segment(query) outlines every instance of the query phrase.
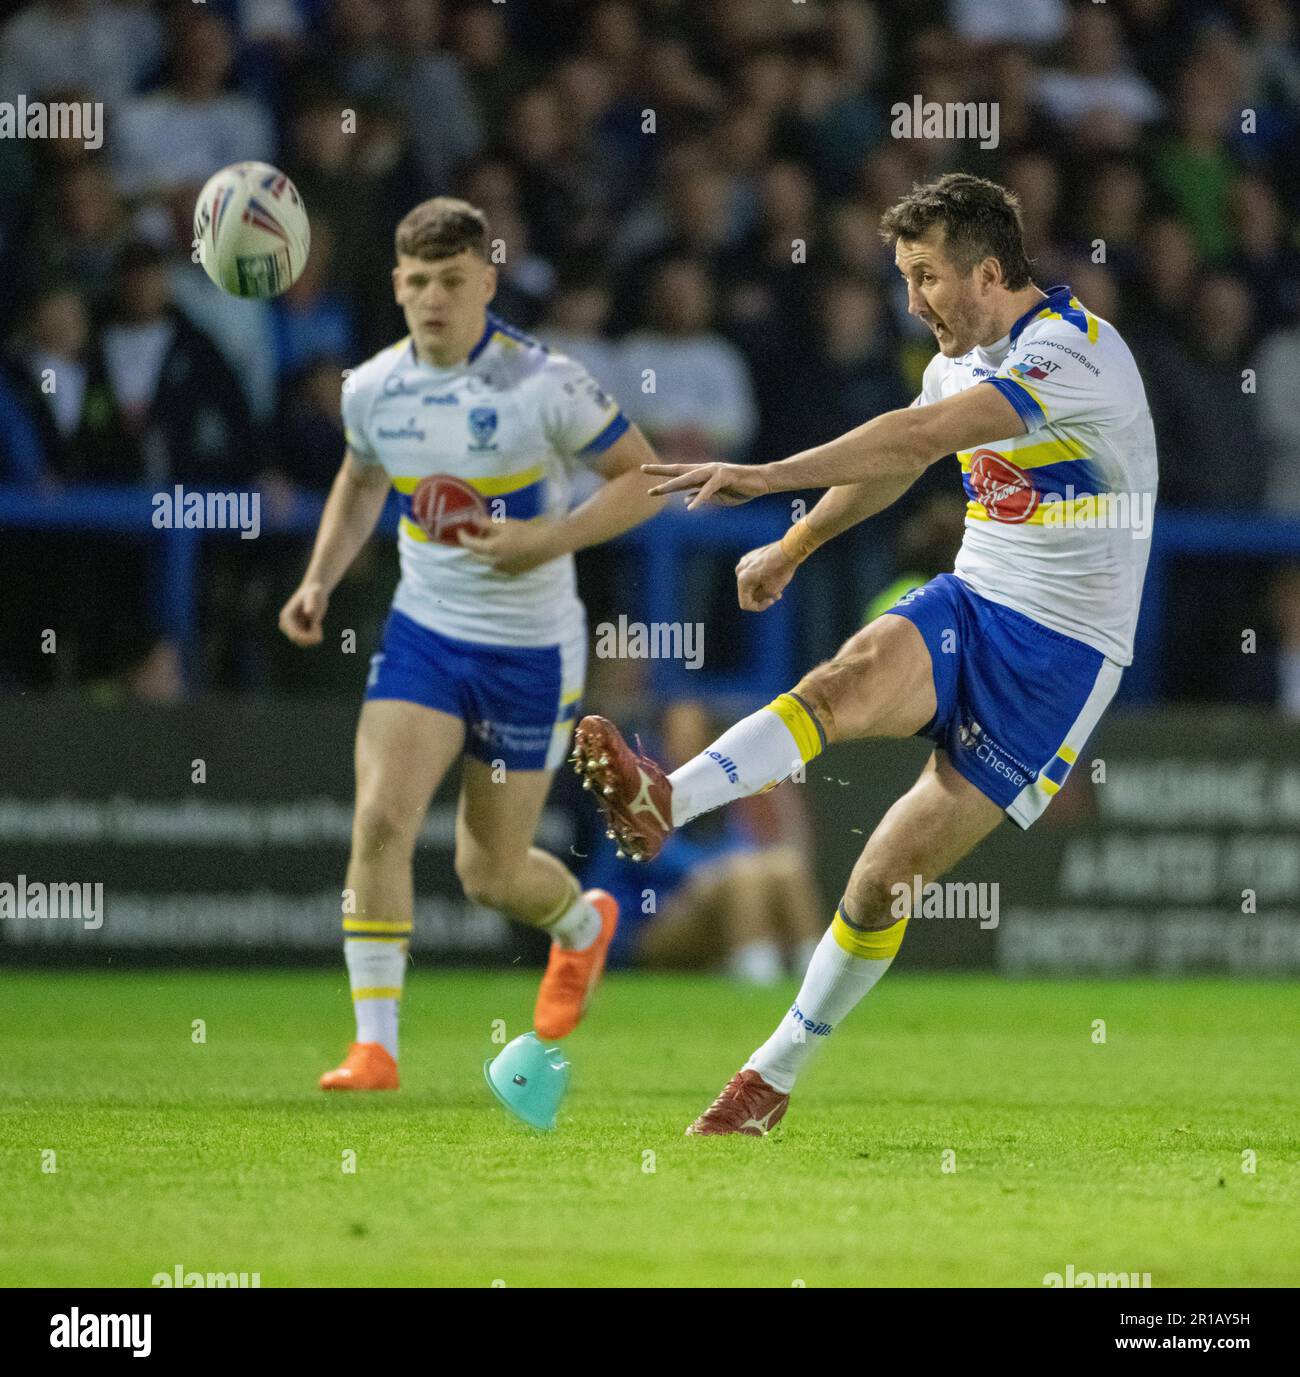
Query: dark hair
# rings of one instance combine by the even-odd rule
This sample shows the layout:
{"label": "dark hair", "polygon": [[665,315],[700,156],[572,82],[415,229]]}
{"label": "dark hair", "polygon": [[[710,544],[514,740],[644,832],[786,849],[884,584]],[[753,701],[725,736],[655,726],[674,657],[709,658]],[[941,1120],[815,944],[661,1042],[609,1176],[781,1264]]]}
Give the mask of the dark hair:
{"label": "dark hair", "polygon": [[450,197],[436,197],[416,205],[398,224],[395,235],[395,249],[398,257],[405,255],[426,260],[436,260],[455,256],[466,249],[487,261],[488,255],[488,228],[484,212],[466,201]]}
{"label": "dark hair", "polygon": [[880,235],[888,244],[896,239],[916,240],[938,225],[944,229],[944,251],[963,272],[969,272],[982,260],[991,256],[999,261],[1007,290],[1023,290],[1031,281],[1030,265],[1024,247],[1018,197],[1008,189],[992,181],[965,173],[948,173],[931,183],[914,186],[912,192],[886,211],[880,221]]}

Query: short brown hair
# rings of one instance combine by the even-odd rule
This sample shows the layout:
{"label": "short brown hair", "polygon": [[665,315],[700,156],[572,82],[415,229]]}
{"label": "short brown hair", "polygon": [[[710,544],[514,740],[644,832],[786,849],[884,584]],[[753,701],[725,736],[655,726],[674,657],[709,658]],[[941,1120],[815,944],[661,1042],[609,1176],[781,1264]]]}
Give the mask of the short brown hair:
{"label": "short brown hair", "polygon": [[914,186],[913,191],[885,212],[880,221],[880,235],[888,244],[896,239],[916,240],[938,224],[945,230],[944,247],[948,255],[963,272],[969,272],[987,256],[997,259],[1003,270],[1005,287],[1014,291],[1028,286],[1031,279],[1030,263],[1025,251],[1018,197],[1008,189],[992,181],[965,173],[949,173],[930,183]]}
{"label": "short brown hair", "polygon": [[427,260],[436,260],[454,256],[467,249],[487,261],[488,255],[488,228],[484,212],[466,201],[450,197],[434,197],[415,206],[398,224],[395,235],[395,251],[399,258],[404,255]]}

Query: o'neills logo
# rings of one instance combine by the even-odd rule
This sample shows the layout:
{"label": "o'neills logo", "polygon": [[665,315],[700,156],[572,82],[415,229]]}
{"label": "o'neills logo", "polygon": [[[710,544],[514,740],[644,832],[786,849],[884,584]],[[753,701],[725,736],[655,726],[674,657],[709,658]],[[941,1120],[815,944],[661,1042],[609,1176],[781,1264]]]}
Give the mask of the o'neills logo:
{"label": "o'neills logo", "polygon": [[1012,524],[1027,522],[1039,506],[1041,494],[1025,471],[1016,467],[995,451],[981,448],[973,453],[969,475],[972,489],[992,520]]}

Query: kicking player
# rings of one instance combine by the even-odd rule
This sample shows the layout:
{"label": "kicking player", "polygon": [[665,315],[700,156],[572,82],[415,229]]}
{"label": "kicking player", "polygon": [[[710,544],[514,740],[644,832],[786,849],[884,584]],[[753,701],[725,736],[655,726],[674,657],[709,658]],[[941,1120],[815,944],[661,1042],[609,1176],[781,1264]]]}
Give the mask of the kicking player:
{"label": "kicking player", "polygon": [[[344,384],[342,399],[347,449],[324,510],[306,575],[280,614],[280,628],[298,646],[318,645],[330,595],[372,532],[392,486],[399,492],[401,575],[379,652],[372,659],[355,745],[356,805],[343,920],[344,950],[356,1015],[356,1039],[341,1066],[320,1078],[323,1089],[382,1090],[398,1087],[398,1014],[413,918],[413,852],[431,799],[452,763],[464,756],[455,835],[455,869],[467,897],[551,934],[552,948],[533,1017],[542,1038],[558,1039],[573,1031],[601,974],[618,918],[616,902],[601,890],[584,893],[562,861],[531,845],[555,769],[565,753],[585,680],[586,617],[576,589],[572,552],[615,536],[655,514],[664,499],[649,496],[639,466],[656,457],[644,438],[578,363],[549,351],[488,312],[496,284],[484,215],[466,202],[440,197],[416,206],[397,227],[393,287],[410,335],[366,362]],[[587,501],[569,511],[572,478],[585,465],[607,480]]]}
{"label": "kicking player", "polygon": [[1130,664],[1157,480],[1154,434],[1141,379],[1124,340],[1061,286],[1043,292],[1030,278],[1016,199],[1001,186],[967,174],[950,174],[912,192],[884,215],[881,227],[907,285],[910,312],[930,325],[939,346],[912,407],[882,415],[831,442],[772,465],[646,465],[648,472],[669,477],[652,491],[692,493],[689,503],[739,504],[765,494],[822,486],[830,490],[779,542],[747,553],[737,566],[740,605],[759,612],[778,600],[800,564],[821,544],[893,502],[938,458],[956,453],[967,498],[964,538],[954,569],[908,594],[775,701],[739,723],[671,776],[632,752],[611,722],[587,716],[576,732],[575,766],[590,776],[622,851],[639,860],[654,855],[671,829],[730,801],[772,787],[835,740],[922,735],[936,745],[915,786],[892,806],[867,842],[790,1012],[687,1133],[763,1135],[784,1115],[796,1079],[812,1054],[885,973],[902,942],[908,919],[893,912],[895,885],[937,879],[1007,817],[1028,829],[1058,791]]}

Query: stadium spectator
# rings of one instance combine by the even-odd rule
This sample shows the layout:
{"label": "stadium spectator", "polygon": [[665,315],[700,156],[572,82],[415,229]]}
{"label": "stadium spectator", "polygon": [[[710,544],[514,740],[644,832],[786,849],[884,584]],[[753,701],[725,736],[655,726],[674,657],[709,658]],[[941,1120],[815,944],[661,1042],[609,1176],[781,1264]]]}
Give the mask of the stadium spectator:
{"label": "stadium spectator", "polygon": [[396,86],[413,145],[420,180],[419,195],[446,194],[457,166],[478,149],[482,137],[468,82],[456,57],[439,50],[436,42],[442,19],[442,6],[435,0],[390,0],[394,61],[388,81]]}
{"label": "stadium spectator", "polygon": [[1292,297],[1290,318],[1286,324],[1269,335],[1261,344],[1255,359],[1261,425],[1268,445],[1269,471],[1267,495],[1268,505],[1278,512],[1300,517],[1300,409],[1296,404],[1296,390],[1300,375],[1300,296]]}
{"label": "stadium spectator", "polygon": [[1074,7],[1070,17],[1070,29],[1065,44],[1066,66],[1045,70],[1034,84],[1035,97],[1045,111],[1060,127],[1074,131],[1101,117],[1144,126],[1155,122],[1162,113],[1162,101],[1149,82],[1130,66],[1124,46],[1120,20],[1105,7],[1086,5]]}
{"label": "stadium spectator", "polygon": [[31,99],[74,85],[85,87],[93,100],[113,104],[128,96],[150,72],[162,52],[161,29],[157,15],[147,6],[115,3],[111,0],[41,0],[15,12],[0,29],[0,100],[14,101],[20,93]]}
{"label": "stadium spectator", "polygon": [[[485,208],[505,249],[496,309],[586,360],[611,391],[688,453],[791,453],[895,385],[913,397],[932,348],[875,233],[879,212],[931,173],[960,165],[1004,179],[1020,191],[1037,281],[1069,281],[1092,310],[1120,321],[1144,368],[1163,443],[1181,459],[1167,466],[1164,491],[1175,503],[1300,511],[1300,440],[1291,417],[1300,277],[1300,185],[1290,173],[1300,155],[1300,40],[1295,7],[1280,0],[1135,0],[1121,7],[1050,0],[956,0],[933,11],[849,0],[765,0],[702,8],[656,0],[498,6],[418,0],[209,0],[209,4],[33,0],[0,27],[0,101],[18,95],[104,100],[108,146],[98,153],[77,140],[0,140],[0,300],[8,362],[0,463],[11,477],[158,474],[175,444],[195,473],[250,473],[225,431],[265,431],[265,463],[310,485],[309,433],[335,443],[317,393],[328,367],[347,367],[401,335],[386,272],[389,228],[424,191],[454,188]],[[278,307],[218,293],[190,259],[192,193],[222,162],[278,157],[305,197],[318,243],[305,282]],[[150,345],[174,330],[183,358],[214,345],[239,393],[233,411],[204,399],[200,444],[190,456],[188,423],[131,430],[117,405],[154,385]],[[102,375],[108,428],[99,447],[64,435],[77,383],[57,399],[30,392],[34,334],[89,311],[85,345],[61,365],[65,377]],[[996,100],[1000,147],[975,154],[968,140],[890,137],[890,102]],[[128,237],[159,244],[170,280],[163,318],[125,325],[112,265]],[[861,606],[837,587],[834,604],[802,624],[803,635],[839,639]],[[166,389],[168,413],[196,411],[188,389]],[[280,322],[285,376],[271,362],[273,316]],[[1258,463],[1227,462],[1246,443],[1266,446]],[[1259,393],[1240,392],[1240,369],[1257,367]],[[1210,331],[1192,303],[1225,313]],[[645,367],[655,368],[656,392],[641,391]]]}
{"label": "stadium spectator", "polygon": [[252,474],[257,455],[248,409],[238,383],[211,341],[173,305],[164,255],[149,243],[134,240],[123,248],[116,267],[116,287],[102,341],[108,384],[116,410],[122,415],[134,445],[134,474],[152,484],[236,483]]}
{"label": "stadium spectator", "polygon": [[1246,510],[1260,506],[1267,486],[1268,468],[1259,397],[1247,387],[1243,374],[1254,339],[1255,324],[1250,294],[1240,279],[1218,272],[1206,278],[1193,299],[1193,319],[1214,323],[1212,328],[1190,331],[1182,346],[1167,344],[1160,358],[1144,375],[1161,452],[1177,457],[1161,476],[1161,498],[1171,504],[1219,511]]}
{"label": "stadium spectator", "polygon": [[702,263],[682,257],[664,263],[651,282],[649,328],[630,335],[624,343],[624,366],[643,384],[622,399],[627,414],[641,426],[662,456],[745,456],[757,426],[757,414],[747,367],[738,349],[711,328],[714,311],[713,289]]}
{"label": "stadium spectator", "polygon": [[15,361],[24,405],[36,428],[44,476],[67,481],[106,482],[130,480],[137,475],[134,450],[122,416],[113,399],[100,342],[93,336],[85,302],[75,290],[55,287],[38,299],[27,325],[21,329]]}
{"label": "stadium spectator", "polygon": [[165,195],[180,186],[196,192],[213,172],[226,164],[247,160],[273,161],[278,147],[270,113],[245,95],[227,90],[236,55],[231,31],[220,17],[197,9],[179,15],[168,52],[168,81],[160,91],[125,100],[111,121],[117,186],[128,199]]}
{"label": "stadium spectator", "polygon": [[276,427],[277,433],[274,455],[276,473],[289,483],[322,494],[327,492],[336,474],[345,443],[340,407],[340,379],[345,366],[340,358],[318,354],[301,371],[286,378]]}
{"label": "stadium spectator", "polygon": [[343,296],[329,286],[333,241],[326,222],[314,229],[310,255],[300,277],[272,306],[276,370],[281,376],[297,374],[320,357],[351,358],[356,356],[356,337],[349,304]]}

